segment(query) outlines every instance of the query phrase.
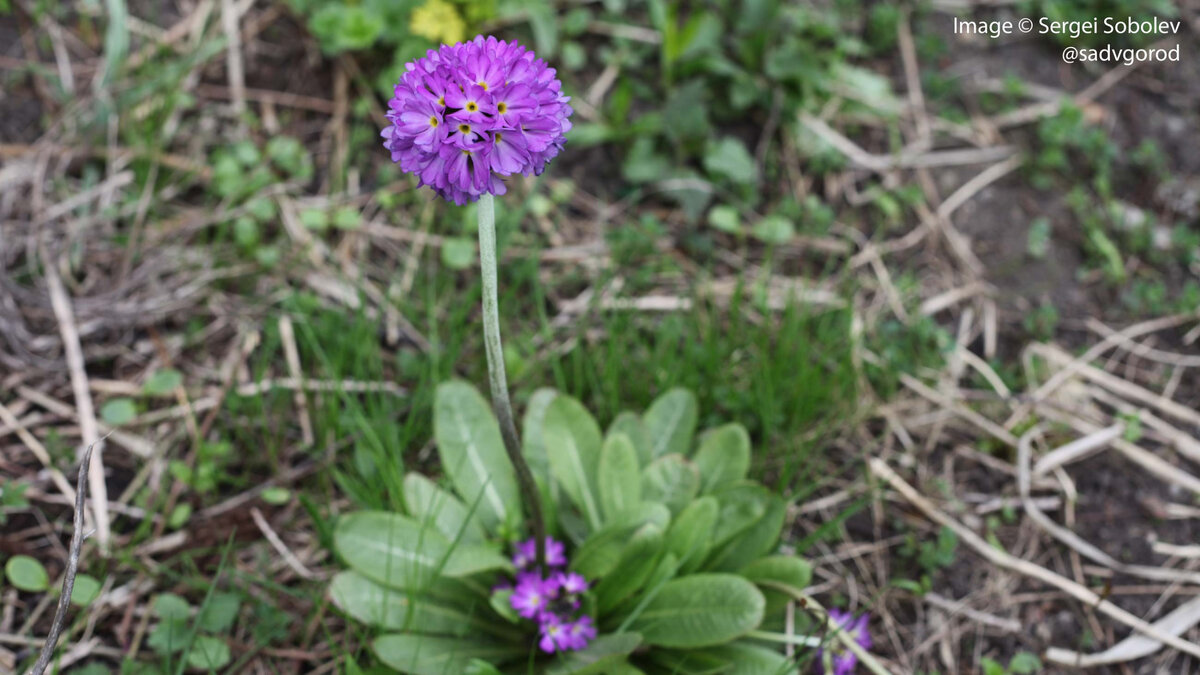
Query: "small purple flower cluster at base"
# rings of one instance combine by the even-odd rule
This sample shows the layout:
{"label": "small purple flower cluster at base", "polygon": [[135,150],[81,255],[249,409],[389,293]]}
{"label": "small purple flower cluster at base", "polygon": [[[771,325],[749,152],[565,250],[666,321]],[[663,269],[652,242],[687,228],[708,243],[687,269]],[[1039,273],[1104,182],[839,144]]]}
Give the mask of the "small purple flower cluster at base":
{"label": "small purple flower cluster at base", "polygon": [[537,622],[539,631],[539,648],[548,653],[584,649],[598,634],[591,617],[577,614],[580,607],[580,596],[589,589],[588,582],[581,574],[565,571],[567,561],[562,543],[547,536],[545,544],[547,571],[536,569],[536,540],[531,539],[517,545],[513,560],[517,570],[516,583],[509,601],[511,606],[520,616]]}
{"label": "small purple flower cluster at base", "polygon": [[[839,638],[830,636],[829,644],[817,652],[817,656],[815,670],[818,675],[825,675],[825,651],[829,652],[833,671],[832,675],[853,675],[858,662],[858,656],[847,649]],[[830,608],[829,613],[830,618],[860,646],[864,649],[869,649],[873,644],[868,630],[869,614],[865,613],[856,618],[852,613]]]}
{"label": "small purple flower cluster at base", "polygon": [[429,185],[445,199],[460,205],[477,200],[483,193],[505,194],[506,188],[499,176],[541,174],[547,162],[559,153],[572,126],[568,119],[572,112],[555,71],[520,44],[477,35],[473,40],[428,51],[426,56],[411,63],[395,88],[387,116],[391,124],[382,131],[385,146],[402,169],[419,177],[421,186]]}

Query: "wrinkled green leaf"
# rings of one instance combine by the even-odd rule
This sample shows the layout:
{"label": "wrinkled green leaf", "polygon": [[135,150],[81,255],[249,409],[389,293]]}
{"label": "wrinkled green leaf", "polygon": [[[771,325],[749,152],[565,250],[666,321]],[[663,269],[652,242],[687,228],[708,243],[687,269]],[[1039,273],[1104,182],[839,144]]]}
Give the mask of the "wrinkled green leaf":
{"label": "wrinkled green leaf", "polygon": [[411,471],[404,479],[404,493],[405,507],[410,515],[420,521],[430,523],[451,542],[478,543],[485,539],[485,534],[479,521],[471,512],[469,507],[461,502],[456,496],[438,486],[424,476]]}
{"label": "wrinkled green leaf", "polygon": [[624,548],[619,561],[612,571],[597,584],[595,594],[598,599],[599,612],[602,616],[628,598],[644,584],[657,567],[659,554],[663,549],[663,533],[661,528],[652,524],[646,524],[635,533]]}
{"label": "wrinkled green leaf", "polygon": [[668,391],[653,401],[643,418],[651,448],[651,457],[656,458],[672,453],[684,456],[689,455],[698,417],[698,406],[695,395],[687,389],[677,388]]}
{"label": "wrinkled green leaf", "polygon": [[442,675],[465,672],[472,660],[477,659],[494,664],[502,663],[525,655],[526,649],[515,644],[490,644],[475,638],[455,638],[405,634],[389,634],[377,638],[372,646],[379,659],[392,668],[414,675]]}
{"label": "wrinkled green leaf", "polygon": [[745,478],[750,466],[750,439],[746,429],[739,424],[728,424],[712,431],[703,437],[694,460],[696,466],[700,474],[702,494],[708,494]]}
{"label": "wrinkled green leaf", "polygon": [[329,588],[330,598],[339,609],[364,624],[389,630],[400,630],[429,635],[465,636],[485,633],[505,635],[504,630],[491,618],[477,610],[465,611],[442,601],[384,587],[353,571],[343,571],[334,576]]}
{"label": "wrinkled green leaf", "polygon": [[776,494],[770,493],[767,498],[765,513],[754,524],[734,537],[722,548],[712,555],[706,565],[709,570],[731,571],[740,569],[756,559],[776,550],[786,514],[786,502]]}
{"label": "wrinkled green leaf", "polygon": [[464,577],[484,571],[512,569],[509,561],[492,548],[480,545],[465,545],[451,546],[450,540],[434,529],[408,517],[381,511],[362,511],[343,516],[338,520],[334,533],[334,547],[350,567],[372,580],[393,588],[420,589],[428,587],[437,575],[452,577]]}
{"label": "wrinkled green leaf", "polygon": [[641,498],[640,474],[637,454],[630,439],[624,433],[610,434],[604,442],[600,455],[597,480],[600,505],[606,523],[611,523],[615,517],[636,507]]}
{"label": "wrinkled green leaf", "polygon": [[760,646],[741,642],[737,642],[703,650],[703,654],[726,660],[733,664],[731,669],[724,672],[723,675],[780,675],[784,673],[792,672],[795,666],[790,661],[777,651]]}
{"label": "wrinkled green leaf", "polygon": [[548,483],[552,480],[549,471],[549,463],[543,437],[544,421],[546,411],[550,404],[558,394],[553,388],[538,388],[530,397],[523,420],[523,453],[533,472]]}
{"label": "wrinkled green leaf", "polygon": [[610,425],[606,435],[611,436],[618,433],[623,433],[630,439],[637,453],[640,466],[646,466],[653,458],[646,428],[640,416],[630,411],[621,411]]}
{"label": "wrinkled green leaf", "polygon": [[471,385],[459,380],[440,384],[436,393],[434,417],[435,436],[442,467],[450,477],[460,497],[468,504],[478,503],[476,514],[487,531],[494,532],[503,522],[515,526],[521,519],[521,500],[515,473],[504,448],[498,424],[488,404]]}
{"label": "wrinkled green leaf", "polygon": [[672,514],[677,514],[685,508],[698,493],[700,484],[700,476],[696,466],[678,454],[669,454],[655,460],[643,470],[641,484],[642,495],[644,499],[663,503],[671,510]]}
{"label": "wrinkled green leaf", "polygon": [[601,635],[583,650],[568,653],[559,661],[548,666],[545,671],[546,675],[611,675],[613,667],[623,662],[641,642],[641,636],[636,633],[628,632],[620,634]]}
{"label": "wrinkled green leaf", "polygon": [[631,625],[630,629],[641,633],[646,643],[665,647],[692,648],[719,645],[733,640],[756,628],[762,620],[765,602],[762,594],[752,583],[736,575],[724,574],[698,574],[677,579],[667,582]]}
{"label": "wrinkled green leaf", "polygon": [[596,531],[601,525],[600,508],[594,478],[597,472],[602,444],[600,430],[594,419],[582,404],[569,396],[559,395],[550,404],[545,415],[543,429],[543,441],[547,450],[550,468],[555,479],[575,505],[581,510],[590,528]]}
{"label": "wrinkled green leaf", "polygon": [[698,568],[708,553],[719,510],[719,504],[714,497],[706,496],[696,499],[684,508],[671,524],[665,539],[665,549],[677,556],[682,571],[689,572]]}
{"label": "wrinkled green leaf", "polygon": [[735,536],[748,529],[766,513],[771,492],[756,482],[746,481],[728,487],[715,494],[720,504],[720,509],[712,543],[714,547],[722,545]]}

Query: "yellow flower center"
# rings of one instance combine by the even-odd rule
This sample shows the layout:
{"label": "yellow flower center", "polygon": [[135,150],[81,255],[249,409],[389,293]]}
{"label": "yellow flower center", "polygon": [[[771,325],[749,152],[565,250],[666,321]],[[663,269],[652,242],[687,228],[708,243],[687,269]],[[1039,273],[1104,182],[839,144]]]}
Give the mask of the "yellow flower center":
{"label": "yellow flower center", "polygon": [[469,124],[459,124],[458,129],[460,132],[465,134],[470,132],[471,128]]}
{"label": "yellow flower center", "polygon": [[475,112],[478,110],[478,106],[476,102],[471,101],[467,103],[466,108],[469,112]]}
{"label": "yellow flower center", "polygon": [[440,106],[445,106],[445,99],[444,95],[440,97],[439,96],[438,103]]}
{"label": "yellow flower center", "polygon": [[499,132],[495,132],[494,136],[494,140],[498,143],[502,141],[503,135]]}
{"label": "yellow flower center", "polygon": [[499,114],[505,114],[507,110],[507,104],[504,102],[499,102],[497,105],[497,110]]}
{"label": "yellow flower center", "polygon": [[436,117],[435,116],[431,116],[429,120],[429,124],[432,128],[436,128],[437,127],[439,123]]}
{"label": "yellow flower center", "polygon": [[486,82],[484,81],[480,81],[476,84],[486,91],[488,90],[488,86]]}

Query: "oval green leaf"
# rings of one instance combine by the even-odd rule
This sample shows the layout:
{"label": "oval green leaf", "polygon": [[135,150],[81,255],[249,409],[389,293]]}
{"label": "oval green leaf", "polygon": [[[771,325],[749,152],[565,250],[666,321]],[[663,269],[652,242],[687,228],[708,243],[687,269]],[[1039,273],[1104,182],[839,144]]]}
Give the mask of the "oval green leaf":
{"label": "oval green leaf", "polygon": [[5,573],[10,583],[17,589],[28,592],[45,592],[49,585],[49,579],[46,569],[38,560],[27,555],[17,555],[10,558],[5,565]]}

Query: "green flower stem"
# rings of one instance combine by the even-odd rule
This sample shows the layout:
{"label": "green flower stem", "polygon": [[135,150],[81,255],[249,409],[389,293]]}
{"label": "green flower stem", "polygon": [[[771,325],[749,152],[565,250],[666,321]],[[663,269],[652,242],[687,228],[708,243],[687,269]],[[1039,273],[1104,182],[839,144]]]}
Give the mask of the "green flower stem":
{"label": "green flower stem", "polygon": [[485,192],[477,202],[482,286],[483,329],[493,409],[499,422],[501,433],[506,451],[515,469],[529,513],[536,545],[537,565],[544,568],[545,558],[545,526],[540,501],[540,494],[531,470],[522,453],[507,388],[506,373],[499,324],[497,254],[495,227],[494,196]]}

